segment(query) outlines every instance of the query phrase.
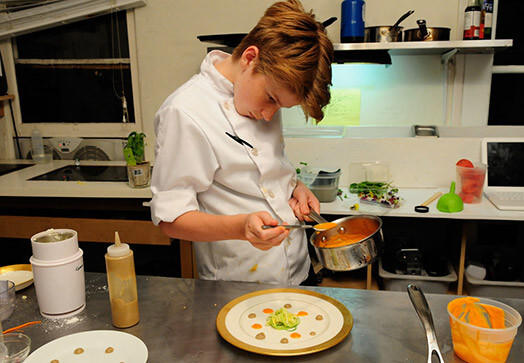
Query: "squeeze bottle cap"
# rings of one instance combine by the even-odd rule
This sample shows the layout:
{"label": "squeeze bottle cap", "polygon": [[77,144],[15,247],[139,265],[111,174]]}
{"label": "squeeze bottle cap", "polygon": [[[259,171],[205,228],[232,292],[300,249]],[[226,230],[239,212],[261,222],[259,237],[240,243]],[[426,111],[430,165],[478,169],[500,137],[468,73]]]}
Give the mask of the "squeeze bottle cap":
{"label": "squeeze bottle cap", "polygon": [[129,245],[125,243],[121,243],[119,236],[117,231],[115,231],[115,244],[111,245],[107,248],[107,252],[110,257],[119,257],[127,255],[130,251],[130,249]]}

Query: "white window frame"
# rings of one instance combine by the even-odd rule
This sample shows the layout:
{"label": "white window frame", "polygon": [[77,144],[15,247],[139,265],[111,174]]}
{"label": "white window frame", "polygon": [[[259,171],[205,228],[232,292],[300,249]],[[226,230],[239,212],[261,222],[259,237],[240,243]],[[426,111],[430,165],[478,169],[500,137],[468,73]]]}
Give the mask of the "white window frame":
{"label": "white window frame", "polygon": [[18,95],[18,90],[16,82],[16,75],[14,65],[14,57],[12,44],[11,43],[9,54],[4,55],[4,60],[10,57],[11,66],[7,67],[6,61],[6,72],[9,80],[15,80],[9,84],[9,94],[15,94],[15,99],[13,102],[13,109],[17,131],[20,137],[30,137],[31,133],[34,128],[38,128],[45,137],[67,136],[76,137],[127,137],[131,131],[143,131],[143,125],[140,99],[140,91],[138,77],[138,70],[136,38],[135,15],[134,10],[127,10],[126,18],[127,24],[129,51],[129,62],[131,70],[131,82],[133,90],[133,98],[135,118],[135,123],[30,123],[22,123],[22,119]]}

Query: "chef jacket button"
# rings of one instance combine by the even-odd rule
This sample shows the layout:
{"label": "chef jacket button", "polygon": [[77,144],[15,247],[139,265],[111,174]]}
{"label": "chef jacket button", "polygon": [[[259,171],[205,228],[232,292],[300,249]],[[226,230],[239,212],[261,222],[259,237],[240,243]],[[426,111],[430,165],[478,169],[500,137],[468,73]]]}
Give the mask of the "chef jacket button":
{"label": "chef jacket button", "polygon": [[274,191],[269,190],[271,191],[268,191],[268,196],[272,198],[276,197],[274,196],[276,195],[272,192]]}
{"label": "chef jacket button", "polygon": [[295,179],[291,179],[290,184],[292,187],[296,187],[297,183],[297,180]]}
{"label": "chef jacket button", "polygon": [[252,155],[254,156],[258,156],[259,153],[257,148],[253,148],[251,151]]}

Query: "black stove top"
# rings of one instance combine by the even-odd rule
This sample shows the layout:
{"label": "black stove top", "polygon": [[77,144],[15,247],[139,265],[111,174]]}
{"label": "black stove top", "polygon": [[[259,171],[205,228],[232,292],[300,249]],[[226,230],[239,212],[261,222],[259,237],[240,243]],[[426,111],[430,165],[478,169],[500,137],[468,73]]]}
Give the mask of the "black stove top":
{"label": "black stove top", "polygon": [[81,166],[69,165],[32,178],[28,180],[60,181],[96,181],[119,182],[128,182],[127,170],[127,166]]}
{"label": "black stove top", "polygon": [[35,164],[0,164],[0,176],[19,170],[23,169],[27,167],[33,166]]}

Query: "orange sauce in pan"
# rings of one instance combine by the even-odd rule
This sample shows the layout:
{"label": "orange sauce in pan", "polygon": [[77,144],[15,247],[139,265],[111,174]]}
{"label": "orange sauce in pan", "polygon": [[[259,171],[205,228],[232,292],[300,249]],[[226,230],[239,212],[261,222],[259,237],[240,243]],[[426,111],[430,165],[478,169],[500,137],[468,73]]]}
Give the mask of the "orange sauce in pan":
{"label": "orange sauce in pan", "polygon": [[349,245],[360,241],[367,238],[371,235],[376,231],[378,226],[376,222],[372,220],[364,218],[360,219],[357,218],[350,221],[345,227],[346,233],[338,233],[332,236],[324,242],[320,237],[314,242],[318,247],[329,248],[339,247]]}

